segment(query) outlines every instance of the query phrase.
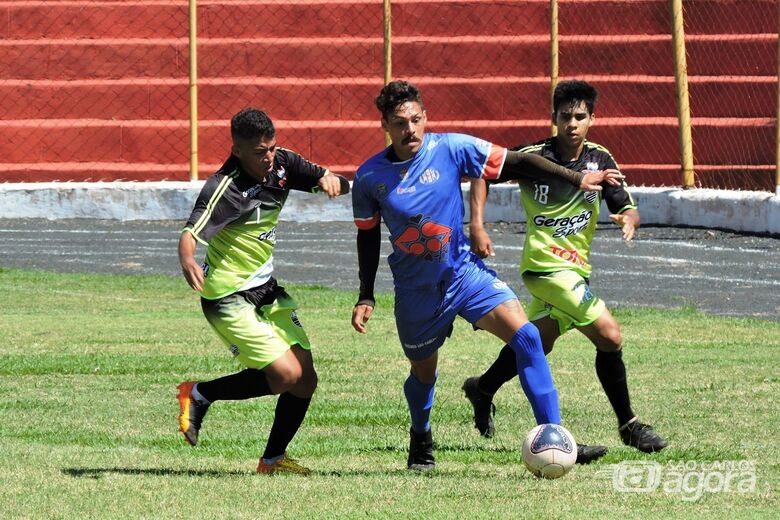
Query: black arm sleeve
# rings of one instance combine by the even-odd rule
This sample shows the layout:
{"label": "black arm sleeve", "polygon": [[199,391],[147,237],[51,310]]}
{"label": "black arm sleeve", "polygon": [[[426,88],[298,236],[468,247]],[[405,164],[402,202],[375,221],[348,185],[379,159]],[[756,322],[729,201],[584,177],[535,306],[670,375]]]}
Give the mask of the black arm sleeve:
{"label": "black arm sleeve", "polygon": [[504,182],[521,178],[532,179],[542,179],[552,177],[557,177],[567,181],[576,186],[579,187],[582,181],[583,173],[570,170],[564,167],[535,154],[515,151],[508,151],[506,159],[502,171],[497,182]]}
{"label": "black arm sleeve", "polygon": [[357,235],[357,245],[359,272],[360,288],[357,305],[366,304],[375,307],[374,289],[374,285],[380,257],[381,235],[381,228],[379,224],[372,228],[365,230],[358,230]]}

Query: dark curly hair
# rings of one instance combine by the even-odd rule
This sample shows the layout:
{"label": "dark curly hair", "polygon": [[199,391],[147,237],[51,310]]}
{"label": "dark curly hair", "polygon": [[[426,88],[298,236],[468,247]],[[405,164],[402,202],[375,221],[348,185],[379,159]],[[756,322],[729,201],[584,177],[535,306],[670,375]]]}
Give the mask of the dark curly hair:
{"label": "dark curly hair", "polygon": [[563,107],[568,107],[574,104],[585,103],[590,114],[593,114],[598,97],[598,93],[594,87],[586,82],[581,80],[569,80],[558,83],[553,93],[553,117],[563,105]]}
{"label": "dark curly hair", "polygon": [[271,119],[265,112],[254,108],[248,107],[235,114],[231,120],[231,135],[233,139],[256,140],[262,137],[271,139],[275,136],[275,128]]}
{"label": "dark curly hair", "polygon": [[417,102],[424,109],[422,98],[419,89],[409,82],[402,80],[397,80],[386,84],[375,100],[375,104],[382,115],[383,119],[388,120],[398,106],[408,102]]}

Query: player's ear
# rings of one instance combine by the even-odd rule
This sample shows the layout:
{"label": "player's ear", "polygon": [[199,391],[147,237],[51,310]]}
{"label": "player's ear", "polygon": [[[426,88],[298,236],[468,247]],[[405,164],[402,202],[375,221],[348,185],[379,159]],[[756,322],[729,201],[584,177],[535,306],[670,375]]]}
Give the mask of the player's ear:
{"label": "player's ear", "polygon": [[592,126],[595,122],[595,113],[591,113],[590,116],[590,125]]}

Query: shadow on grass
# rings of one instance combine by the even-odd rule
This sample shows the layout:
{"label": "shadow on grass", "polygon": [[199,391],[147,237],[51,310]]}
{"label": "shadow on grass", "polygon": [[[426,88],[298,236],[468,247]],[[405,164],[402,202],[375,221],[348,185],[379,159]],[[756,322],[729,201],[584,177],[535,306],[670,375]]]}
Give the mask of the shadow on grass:
{"label": "shadow on grass", "polygon": [[67,475],[76,478],[88,478],[97,479],[108,473],[128,475],[165,476],[219,477],[224,477],[245,476],[253,474],[255,472],[241,471],[217,470],[172,469],[170,468],[137,468],[110,467],[106,468],[63,468],[62,472]]}

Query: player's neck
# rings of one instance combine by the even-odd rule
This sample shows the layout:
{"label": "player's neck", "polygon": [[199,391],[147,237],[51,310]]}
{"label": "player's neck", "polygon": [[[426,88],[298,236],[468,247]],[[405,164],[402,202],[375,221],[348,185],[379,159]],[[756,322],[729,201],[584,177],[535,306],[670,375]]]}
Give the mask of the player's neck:
{"label": "player's neck", "polygon": [[579,143],[577,146],[568,146],[563,143],[561,139],[556,139],[556,154],[561,162],[565,164],[571,162],[578,160],[584,148],[584,141]]}

